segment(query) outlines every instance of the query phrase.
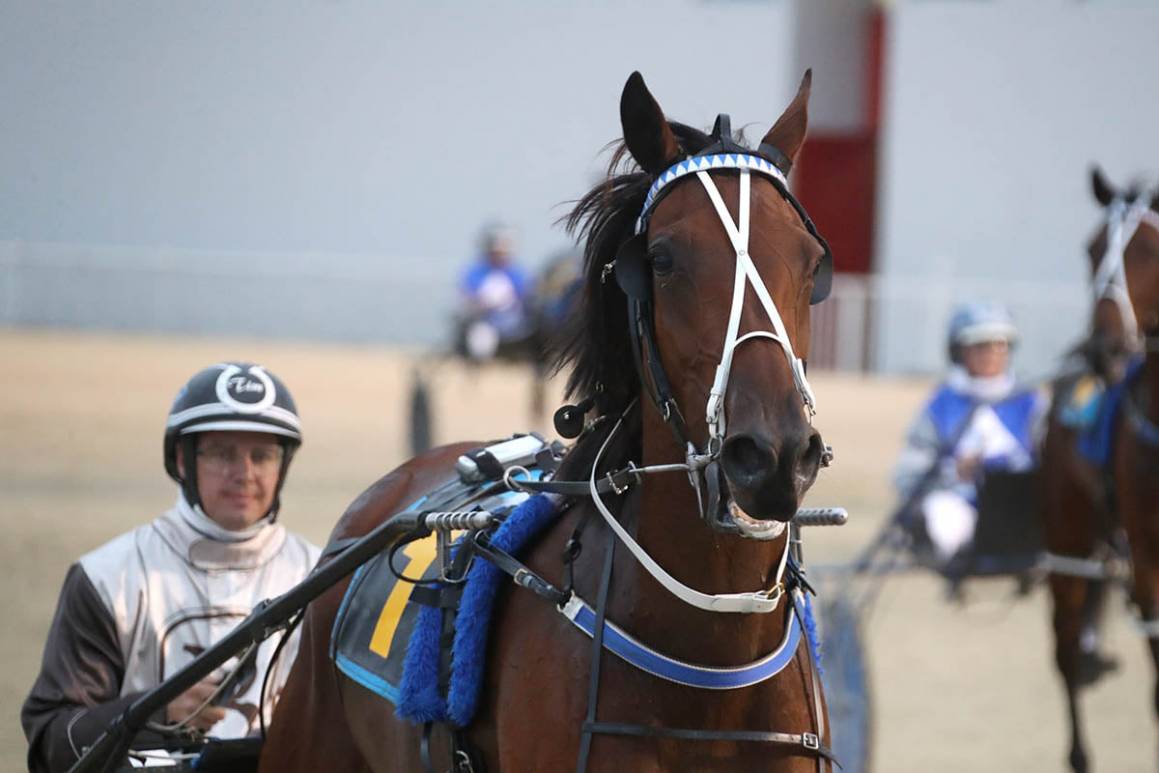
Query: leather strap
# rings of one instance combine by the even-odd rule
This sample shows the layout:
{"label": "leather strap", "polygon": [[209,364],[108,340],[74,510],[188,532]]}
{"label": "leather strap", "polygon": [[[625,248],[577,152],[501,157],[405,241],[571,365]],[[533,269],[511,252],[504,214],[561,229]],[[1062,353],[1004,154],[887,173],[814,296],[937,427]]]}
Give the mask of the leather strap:
{"label": "leather strap", "polygon": [[[589,497],[591,491],[589,481],[533,480],[518,479],[513,481],[519,489],[535,493],[553,493],[571,497]],[[597,480],[597,490],[603,495],[612,494],[623,495],[631,485],[641,482],[640,473],[633,468],[629,467],[608,474]]]}
{"label": "leather strap", "polygon": [[660,727],[655,726],[620,723],[585,722],[583,728],[584,733],[644,737],[655,737],[702,741],[733,741],[767,743],[785,746],[797,747],[801,752],[822,758],[841,768],[840,764],[829,747],[821,743],[817,735],[810,733],[793,734],[768,731],[755,731],[733,730],[718,731]]}
{"label": "leather strap", "polygon": [[427,722],[423,724],[420,742],[420,762],[423,768],[423,773],[435,773],[430,750],[430,740],[433,726],[433,722]]}
{"label": "leather strap", "polygon": [[609,532],[596,609],[597,621],[596,629],[592,637],[592,650],[590,667],[587,714],[582,729],[580,750],[577,759],[577,773],[586,773],[587,765],[594,733],[589,728],[596,724],[600,675],[603,650],[603,635],[605,627],[606,612],[613,566],[616,540]]}
{"label": "leather strap", "polygon": [[484,541],[481,534],[474,541],[473,549],[479,555],[485,558],[499,569],[513,578],[515,584],[531,591],[557,606],[565,602],[568,595],[534,572],[508,553],[495,547]]}
{"label": "leather strap", "polygon": [[1148,417],[1146,412],[1132,396],[1130,388],[1126,388],[1123,394],[1123,403],[1128,421],[1136,436],[1142,443],[1153,448],[1159,448],[1159,426]]}

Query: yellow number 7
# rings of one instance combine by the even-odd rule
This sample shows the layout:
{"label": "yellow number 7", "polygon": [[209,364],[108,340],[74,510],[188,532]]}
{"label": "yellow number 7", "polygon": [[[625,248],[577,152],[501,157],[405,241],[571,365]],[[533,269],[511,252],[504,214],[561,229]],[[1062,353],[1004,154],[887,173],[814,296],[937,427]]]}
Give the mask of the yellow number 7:
{"label": "yellow number 7", "polygon": [[[390,645],[399,623],[412,588],[411,584],[399,580],[388,596],[375,626],[369,648],[373,652],[382,657],[387,657]],[[436,558],[437,538],[432,535],[426,538],[409,543],[400,553],[408,559],[403,567],[396,567],[400,572],[412,577],[419,577],[424,574]]]}

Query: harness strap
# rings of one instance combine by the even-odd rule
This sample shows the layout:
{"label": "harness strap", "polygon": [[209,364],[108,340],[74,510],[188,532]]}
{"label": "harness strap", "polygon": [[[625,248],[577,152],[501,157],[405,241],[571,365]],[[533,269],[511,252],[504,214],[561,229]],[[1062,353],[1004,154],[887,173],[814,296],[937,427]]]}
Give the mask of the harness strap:
{"label": "harness strap", "polygon": [[485,542],[478,535],[473,542],[473,551],[485,558],[502,571],[511,576],[515,584],[528,590],[556,605],[566,602],[568,595],[537,574],[508,553]]}
{"label": "harness strap", "polygon": [[822,743],[817,735],[810,733],[797,734],[766,731],[748,731],[742,730],[718,731],[660,727],[656,726],[598,722],[585,722],[583,727],[584,733],[630,736],[671,738],[680,740],[758,742],[794,747],[801,753],[813,755],[826,760],[840,768],[841,766],[830,748]]}
{"label": "harness strap", "polygon": [[423,768],[423,773],[435,773],[430,748],[430,741],[434,722],[427,722],[422,725],[422,730],[420,742],[420,763]]}
{"label": "harness strap", "polygon": [[603,649],[603,636],[607,605],[614,562],[615,540],[609,536],[601,578],[597,604],[597,627],[592,636],[592,651],[590,659],[587,714],[582,727],[580,750],[577,759],[577,773],[586,773],[593,737],[593,733],[589,728],[595,724],[598,706],[599,686]]}
{"label": "harness strap", "polygon": [[1125,389],[1123,395],[1123,403],[1127,418],[1138,439],[1150,447],[1159,447],[1159,427],[1148,417],[1143,409],[1132,396],[1130,389]]}
{"label": "harness strap", "polygon": [[773,583],[769,588],[750,592],[715,594],[707,594],[685,585],[661,567],[627,531],[610,512],[599,494],[596,475],[599,463],[611,440],[623,424],[622,415],[604,440],[593,462],[591,475],[589,479],[589,493],[596,508],[610,528],[646,571],[670,593],[689,605],[712,612],[737,613],[768,613],[777,609],[783,590],[782,578],[787,561],[789,542],[786,534],[782,554]]}
{"label": "harness strap", "polygon": [[1038,566],[1050,574],[1054,574],[1092,580],[1112,579],[1119,576],[1118,572],[1113,571],[1111,564],[1105,560],[1094,558],[1084,558],[1047,552],[1039,558]]}
{"label": "harness strap", "polygon": [[[586,497],[590,495],[590,481],[536,480],[513,480],[516,488],[533,493],[553,493],[571,497]],[[642,478],[641,473],[638,468],[631,466],[608,474],[597,480],[597,490],[603,495],[612,494],[623,495],[631,485],[640,483]]]}
{"label": "harness strap", "polygon": [[[655,335],[652,303],[629,297],[630,339],[636,355],[634,360],[639,379],[666,423],[671,429],[679,446],[683,448],[689,441],[687,428],[677,402],[672,393],[671,384],[660,360]],[[650,378],[645,378],[643,367],[646,361]]]}
{"label": "harness strap", "polygon": [[558,610],[584,633],[594,638],[597,633],[603,635],[603,647],[637,669],[667,681],[700,689],[725,690],[744,688],[765,682],[780,673],[791,663],[804,636],[800,614],[795,604],[789,606],[786,617],[786,629],[783,639],[773,651],[753,662],[734,667],[712,667],[681,661],[663,654],[636,639],[612,622],[601,622],[595,611],[580,598],[574,595]]}
{"label": "harness strap", "polygon": [[[825,717],[819,671],[814,658],[812,643],[807,641],[805,658],[809,670],[813,701],[813,716],[818,738],[825,738]],[[798,569],[793,575],[796,581],[801,583],[806,589],[808,586]],[[825,758],[818,757],[818,773],[824,773]],[[794,596],[794,604],[799,618],[804,619],[802,610],[798,607],[799,600]],[[796,569],[796,563],[791,561],[791,565]],[[832,761],[831,762],[830,771],[832,771]]]}
{"label": "harness strap", "polygon": [[1146,638],[1159,639],[1159,619],[1150,619],[1136,618],[1135,623],[1138,632]]}

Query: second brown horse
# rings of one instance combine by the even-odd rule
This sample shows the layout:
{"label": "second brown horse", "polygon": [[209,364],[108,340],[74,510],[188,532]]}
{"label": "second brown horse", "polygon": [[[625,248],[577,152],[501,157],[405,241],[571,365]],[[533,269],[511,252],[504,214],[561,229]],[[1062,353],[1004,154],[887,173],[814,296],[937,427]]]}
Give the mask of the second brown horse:
{"label": "second brown horse", "polygon": [[[1108,220],[1091,241],[1089,249],[1096,293],[1090,336],[1080,349],[1091,371],[1109,385],[1119,383],[1131,370],[1114,426],[1106,469],[1098,469],[1076,451],[1077,432],[1060,421],[1060,405],[1053,407],[1043,447],[1044,508],[1047,549],[1056,556],[1098,562],[1108,555],[1116,531],[1123,530],[1129,542],[1133,577],[1131,596],[1141,617],[1149,623],[1149,647],[1159,675],[1159,341],[1159,213],[1153,191],[1117,190],[1096,169],[1092,176],[1094,198],[1107,210]],[[1084,650],[1080,637],[1093,633],[1107,580],[1087,578],[1063,571],[1050,575],[1056,664],[1065,686],[1071,735],[1070,766],[1077,773],[1086,773],[1089,767],[1078,698],[1080,687],[1094,676],[1089,667],[1094,653]],[[1056,400],[1067,396],[1069,387],[1056,385]],[[1159,680],[1155,686],[1154,710],[1159,715]]]}

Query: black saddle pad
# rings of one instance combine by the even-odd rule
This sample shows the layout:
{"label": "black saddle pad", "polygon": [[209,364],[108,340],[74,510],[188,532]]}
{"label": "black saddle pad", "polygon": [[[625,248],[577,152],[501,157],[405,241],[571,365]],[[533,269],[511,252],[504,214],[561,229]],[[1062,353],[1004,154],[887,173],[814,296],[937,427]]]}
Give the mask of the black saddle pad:
{"label": "black saddle pad", "polygon": [[973,553],[986,556],[1032,556],[1042,550],[1043,543],[1038,500],[1038,477],[1036,471],[1020,472],[992,471],[987,473],[978,493],[978,506],[979,518],[974,539]]}

